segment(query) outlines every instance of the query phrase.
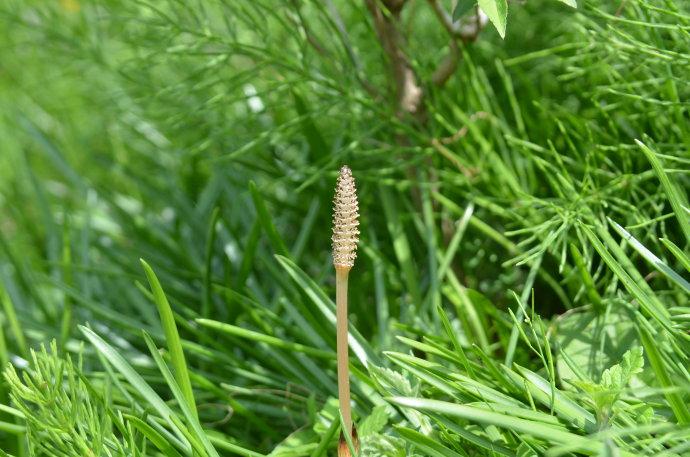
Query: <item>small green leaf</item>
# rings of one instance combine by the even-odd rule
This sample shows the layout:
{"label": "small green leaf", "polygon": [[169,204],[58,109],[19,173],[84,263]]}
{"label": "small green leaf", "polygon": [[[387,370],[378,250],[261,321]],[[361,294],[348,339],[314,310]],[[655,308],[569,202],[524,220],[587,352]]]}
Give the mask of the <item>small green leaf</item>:
{"label": "small green leaf", "polygon": [[507,0],[478,0],[479,7],[489,18],[496,28],[501,38],[505,38],[505,34],[507,22],[507,15],[508,11],[507,6]]}
{"label": "small green leaf", "polygon": [[576,0],[558,0],[561,2],[573,8],[577,8],[577,4]]}
{"label": "small green leaf", "polygon": [[455,7],[453,11],[452,18],[454,22],[459,20],[463,16],[471,10],[477,5],[477,0],[459,0]]}
{"label": "small green leaf", "polygon": [[384,428],[388,421],[388,415],[386,406],[382,405],[378,405],[373,409],[372,413],[361,422],[358,427],[358,434],[360,438],[365,437],[371,434],[379,433]]}

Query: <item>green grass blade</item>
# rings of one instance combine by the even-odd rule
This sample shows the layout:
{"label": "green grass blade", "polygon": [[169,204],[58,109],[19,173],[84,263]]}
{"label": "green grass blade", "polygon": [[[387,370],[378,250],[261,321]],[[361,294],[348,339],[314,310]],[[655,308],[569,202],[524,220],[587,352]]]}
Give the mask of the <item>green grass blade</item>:
{"label": "green grass blade", "polygon": [[601,448],[597,441],[574,434],[557,427],[534,421],[513,417],[471,406],[456,404],[443,401],[420,398],[402,397],[393,397],[388,400],[397,405],[427,412],[432,412],[451,416],[486,425],[492,425],[519,433],[523,433],[540,438],[553,445],[573,445],[575,450],[587,455],[599,455]]}
{"label": "green grass blade", "polygon": [[160,416],[173,430],[178,436],[180,441],[177,443],[183,448],[189,450],[189,444],[184,436],[177,428],[172,418],[175,414],[150,386],[131,366],[119,353],[94,332],[90,329],[81,325],[79,328],[84,335],[103,356],[107,361],[115,367],[141,396],[147,401]]}
{"label": "green grass blade", "polygon": [[291,351],[299,352],[319,358],[335,360],[336,354],[332,352],[322,350],[301,344],[292,342],[229,324],[207,319],[195,319],[199,324],[209,328],[214,329],[226,334],[255,341],[260,342],[283,349]]}
{"label": "green grass blade", "polygon": [[450,449],[439,442],[438,438],[436,439],[426,436],[410,428],[400,426],[396,426],[395,429],[401,436],[410,442],[427,456],[434,457],[459,457],[466,456],[466,453],[461,454]]}
{"label": "green grass blade", "polygon": [[[619,263],[590,228],[583,225],[582,229],[594,248],[613,272],[621,281],[630,294],[636,298],[647,314],[658,322],[667,330],[671,333],[675,333],[669,318],[668,312],[654,295],[649,293],[647,285],[633,279],[628,271],[632,272],[634,268],[626,269]],[[614,248],[618,248],[617,244]]]}
{"label": "green grass blade", "polygon": [[139,259],[145,271],[160,317],[172,363],[177,381],[194,415],[198,417],[193,391],[190,380],[186,361],[180,338],[172,310],[158,279],[150,266],[143,259]]}
{"label": "green grass blade", "polygon": [[10,327],[10,330],[17,346],[19,352],[23,358],[28,360],[29,356],[29,348],[21,325],[17,317],[17,316],[14,304],[8,292],[0,285],[0,300],[6,318]]}
{"label": "green grass blade", "polygon": [[[660,385],[665,388],[671,388],[676,385],[671,379],[666,367],[665,363],[658,348],[658,343],[643,325],[638,325],[638,331],[646,354],[652,368]],[[679,424],[690,424],[690,411],[687,404],[679,392],[672,390],[666,390],[664,394]]]}
{"label": "green grass blade", "polygon": [[690,257],[684,252],[674,243],[670,240],[666,238],[661,238],[660,240],[666,247],[674,256],[689,273],[690,271]]}
{"label": "green grass blade", "polygon": [[656,269],[670,280],[680,286],[688,293],[690,293],[690,283],[678,274],[665,263],[650,251],[641,243],[620,225],[609,219],[609,221],[622,238],[626,240],[636,251]]}
{"label": "green grass blade", "polygon": [[199,423],[196,411],[193,407],[193,398],[191,402],[187,399],[179,385],[159,353],[157,347],[149,335],[144,332],[143,336],[152,355],[167,384],[178,402],[188,424],[191,428],[194,437],[202,443],[205,452],[211,457],[220,457]]}
{"label": "green grass blade", "polygon": [[635,141],[650,162],[662,186],[674,212],[687,243],[690,243],[690,216],[687,209],[689,207],[687,197],[679,187],[671,179],[663,167],[655,152],[643,143],[636,139]]}
{"label": "green grass blade", "polygon": [[507,349],[506,350],[505,365],[509,367],[512,365],[519,336],[519,331],[518,327],[522,322],[524,318],[524,311],[530,295],[533,291],[532,288],[543,258],[543,255],[541,255],[533,260],[531,268],[524,285],[519,300],[519,304],[516,316],[516,321],[513,326],[510,337]]}
{"label": "green grass blade", "polygon": [[149,425],[137,417],[128,414],[124,414],[123,417],[130,423],[163,453],[167,457],[182,457],[168,441]]}
{"label": "green grass blade", "polygon": [[379,189],[381,201],[385,215],[385,220],[397,259],[403,274],[404,281],[413,303],[420,304],[422,303],[418,282],[419,282],[418,276],[412,256],[409,242],[400,218],[394,196],[392,190],[382,185]]}
{"label": "green grass blade", "polygon": [[212,211],[206,239],[205,252],[204,283],[204,291],[202,309],[201,315],[206,318],[210,316],[212,301],[212,289],[211,285],[212,279],[213,249],[215,245],[216,235],[216,228],[220,213],[220,209],[217,207]]}
{"label": "green grass blade", "polygon": [[336,436],[340,428],[340,420],[333,420],[331,424],[325,433],[324,433],[319,442],[318,445],[309,457],[322,457],[326,455],[328,447]]}
{"label": "green grass blade", "polygon": [[578,271],[582,280],[582,283],[592,304],[595,309],[600,310],[602,309],[602,300],[600,295],[597,291],[595,286],[594,281],[587,268],[581,253],[575,244],[571,242],[570,247],[570,251]]}
{"label": "green grass blade", "polygon": [[289,252],[283,240],[274,224],[273,219],[255,183],[252,180],[249,184],[249,190],[257,212],[257,216],[276,254],[284,256],[289,256]]}
{"label": "green grass blade", "polygon": [[[276,256],[277,260],[304,292],[313,302],[332,327],[335,328],[336,321],[335,312],[335,305],[332,301],[318,286],[309,276],[290,260],[284,257]],[[357,330],[353,325],[349,325],[349,345],[362,364],[366,367],[370,361],[376,364],[379,364],[379,359],[369,345],[366,340]]]}

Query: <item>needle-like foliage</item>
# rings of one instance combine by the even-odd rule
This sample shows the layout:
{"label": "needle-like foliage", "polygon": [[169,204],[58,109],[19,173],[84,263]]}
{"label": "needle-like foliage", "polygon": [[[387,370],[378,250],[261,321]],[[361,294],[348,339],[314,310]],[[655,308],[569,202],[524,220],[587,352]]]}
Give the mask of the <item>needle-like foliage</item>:
{"label": "needle-like foliage", "polygon": [[479,1],[485,15],[470,2],[241,0],[181,1],[7,0],[0,5],[0,360],[7,374],[0,386],[0,456],[325,456],[334,454],[340,434],[336,352],[336,308],[330,237],[332,185],[343,162],[357,178],[361,237],[349,291],[349,362],[352,414],[363,456],[687,455],[690,450],[690,255],[690,126],[689,120],[690,2],[679,0],[577,1]]}

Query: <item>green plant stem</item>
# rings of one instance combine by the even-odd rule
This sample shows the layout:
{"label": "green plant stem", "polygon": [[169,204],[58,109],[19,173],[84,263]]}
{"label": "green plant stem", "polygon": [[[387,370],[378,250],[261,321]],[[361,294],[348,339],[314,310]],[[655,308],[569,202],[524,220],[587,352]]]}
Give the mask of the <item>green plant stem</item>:
{"label": "green plant stem", "polygon": [[0,287],[0,303],[4,312],[19,352],[24,359],[29,360],[30,355],[27,342],[16,312],[14,304],[8,292],[4,288]]}
{"label": "green plant stem", "polygon": [[[65,228],[63,236],[62,262],[63,274],[63,281],[67,286],[72,287],[73,285],[71,244],[69,228]],[[72,318],[73,312],[72,297],[65,293],[61,324],[60,341],[61,349],[65,350],[66,345],[71,333],[72,325]]]}
{"label": "green plant stem", "polygon": [[347,296],[349,267],[336,266],[336,303],[337,349],[337,363],[338,385],[339,402],[345,428],[350,434],[352,429],[352,422],[350,400],[349,373],[348,358],[348,300]]}

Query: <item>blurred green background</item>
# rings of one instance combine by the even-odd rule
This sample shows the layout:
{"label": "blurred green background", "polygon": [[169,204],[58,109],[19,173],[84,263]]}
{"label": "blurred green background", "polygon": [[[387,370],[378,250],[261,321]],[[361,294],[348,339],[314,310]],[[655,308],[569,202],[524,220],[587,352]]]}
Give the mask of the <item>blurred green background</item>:
{"label": "blurred green background", "polygon": [[[295,430],[305,431],[286,455],[313,455],[322,439],[327,399],[336,395],[334,365],[236,334],[220,336],[195,320],[205,318],[331,351],[335,332],[317,305],[334,291],[330,252],[330,208],[337,169],[348,163],[357,181],[362,219],[359,258],[351,276],[351,323],[368,345],[370,366],[353,359],[356,414],[363,419],[388,396],[414,394],[463,404],[487,399],[468,391],[455,395],[383,353],[396,350],[436,364],[450,362],[414,341],[467,351],[470,362],[448,368],[529,406],[533,400],[529,388],[509,387],[490,363],[526,366],[594,412],[603,428],[614,415],[570,379],[577,364],[579,382],[599,383],[602,373],[633,347],[645,347],[644,331],[659,342],[660,363],[639,375],[650,397],[626,399],[640,408],[654,404],[651,422],[684,421],[687,413],[687,318],[687,253],[690,231],[688,216],[690,10],[684,1],[579,2],[577,10],[555,0],[510,2],[505,41],[490,24],[472,38],[449,35],[433,10],[436,6],[451,14],[451,1],[407,1],[395,22],[399,46],[421,92],[419,112],[401,112],[392,63],[366,2],[322,1],[5,1],[0,8],[0,291],[2,295],[2,360],[23,368],[29,349],[57,340],[61,356],[84,354],[79,372],[108,394],[107,411],[136,411],[135,401],[111,385],[111,376],[77,326],[88,323],[138,370],[160,395],[170,399],[169,389],[149,356],[140,331],[145,329],[162,348],[166,343],[139,259],[151,264],[170,301],[187,354],[202,424],[223,442],[268,454]],[[458,455],[494,455],[429,415],[416,419],[390,406],[368,446],[393,449],[376,455],[456,455],[430,452],[415,433],[436,439]],[[0,446],[17,455],[81,455],[38,446],[44,424],[74,429],[38,407],[33,423],[4,412]],[[480,427],[473,432],[502,445],[513,455],[540,455],[555,444],[509,428],[504,434]],[[672,449],[684,440],[682,432],[650,445],[645,438],[605,440],[567,421],[570,432],[638,455]],[[386,385],[370,365],[400,369],[411,384],[409,393]],[[437,84],[433,76],[448,58],[457,63],[447,80]],[[371,2],[387,18],[396,17],[395,2]],[[548,402],[527,409],[563,419]],[[0,389],[4,404],[17,404],[10,387]],[[632,412],[617,425],[642,423]],[[520,330],[525,314],[535,333]],[[459,22],[471,24],[474,7]],[[659,389],[672,387],[679,392],[670,397]]]}

